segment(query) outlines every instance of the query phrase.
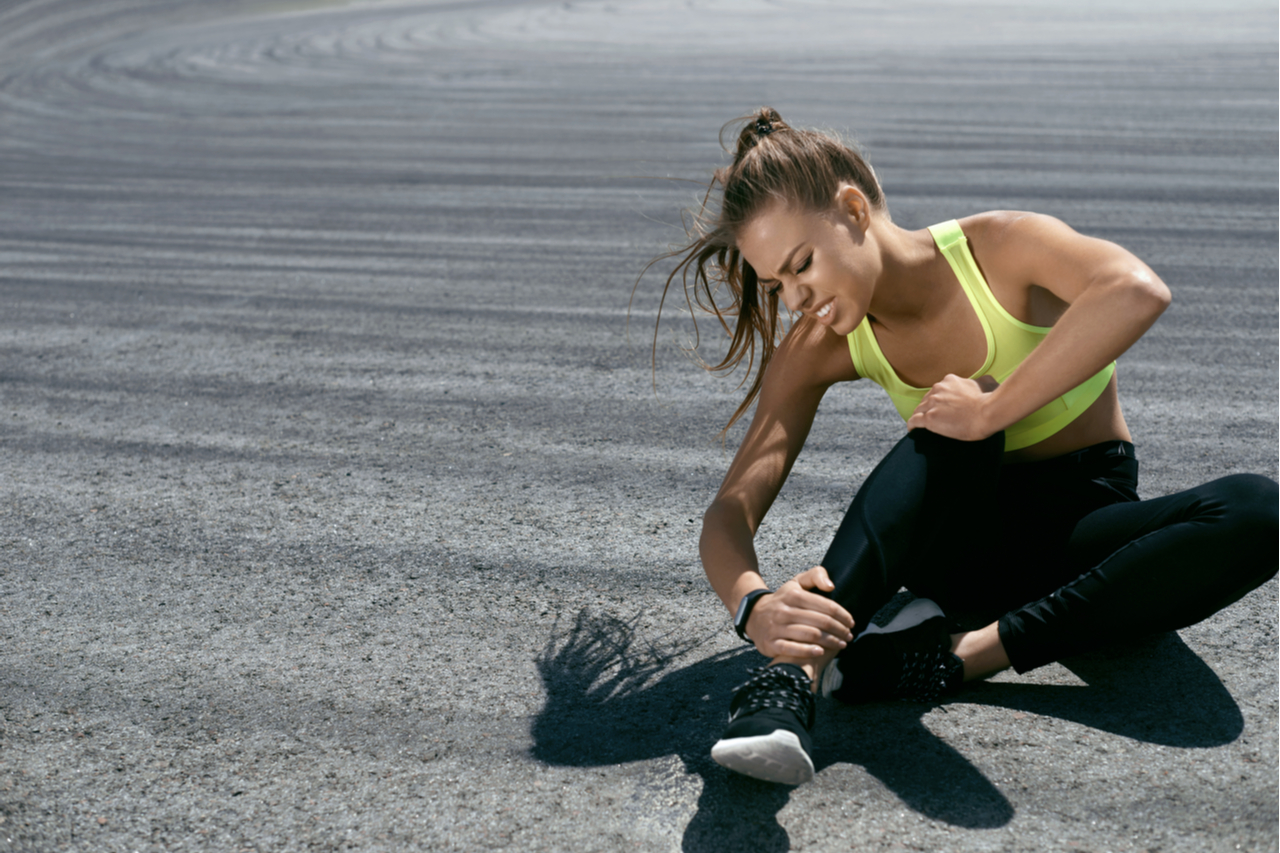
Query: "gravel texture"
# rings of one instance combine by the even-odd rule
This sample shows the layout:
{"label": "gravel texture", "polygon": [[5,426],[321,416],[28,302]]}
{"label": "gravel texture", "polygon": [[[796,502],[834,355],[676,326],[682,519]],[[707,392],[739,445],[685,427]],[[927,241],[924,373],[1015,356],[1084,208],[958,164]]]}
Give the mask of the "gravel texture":
{"label": "gravel texture", "polygon": [[[988,208],[1038,209],[1134,249],[1173,287],[1173,308],[1119,364],[1122,397],[1152,497],[1238,470],[1277,476],[1277,11],[1273,2],[1019,3],[664,0],[355,3],[248,0],[9,0],[0,18],[0,851],[573,850],[1275,851],[1277,847],[1277,588],[1274,580],[1205,624],[971,688],[944,706],[821,707],[814,783],[793,790],[729,775],[709,759],[733,687],[760,658],[737,643],[696,559],[697,524],[742,431],[715,438],[737,401],[734,382],[705,375],[679,353],[694,331],[672,310],[649,360],[660,274],[642,280],[627,324],[630,290],[644,262],[681,237],[679,213],[721,159],[715,132],[722,122],[767,102],[793,122],[854,132],[878,167],[896,220],[910,228]],[[758,540],[766,577],[777,583],[819,559],[850,495],[903,428],[881,390],[856,384],[829,394],[805,452]]]}

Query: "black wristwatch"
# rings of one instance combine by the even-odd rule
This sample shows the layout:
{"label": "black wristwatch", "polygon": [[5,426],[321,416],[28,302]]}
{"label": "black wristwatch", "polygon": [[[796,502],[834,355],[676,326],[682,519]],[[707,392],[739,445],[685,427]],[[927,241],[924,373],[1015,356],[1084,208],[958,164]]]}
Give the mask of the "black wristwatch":
{"label": "black wristwatch", "polygon": [[740,601],[734,621],[734,627],[738,635],[746,642],[752,642],[745,632],[748,620],[754,606],[761,597],[771,592],[767,587],[748,592]]}

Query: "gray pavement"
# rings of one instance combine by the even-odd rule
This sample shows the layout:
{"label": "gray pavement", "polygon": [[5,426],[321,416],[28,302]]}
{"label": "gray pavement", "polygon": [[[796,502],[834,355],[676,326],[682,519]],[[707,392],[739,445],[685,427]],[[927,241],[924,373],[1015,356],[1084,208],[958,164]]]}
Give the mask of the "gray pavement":
{"label": "gray pavement", "polygon": [[[1174,307],[1120,363],[1122,397],[1152,497],[1237,470],[1277,475],[1277,13],[1274,3],[669,1],[356,3],[249,0],[28,0],[0,3],[0,850],[914,850],[1264,851],[1277,849],[1277,612],[1275,580],[1200,626],[974,687],[944,706],[822,707],[814,783],[793,790],[731,776],[708,759],[733,687],[759,657],[738,645],[695,559],[697,521],[730,458],[715,436],[737,401],[733,382],[706,376],[678,352],[692,331],[677,315],[663,329],[655,378],[648,357],[659,278],[643,280],[627,330],[629,289],[644,262],[680,237],[679,214],[717,164],[719,124],[766,102],[792,121],[856,134],[882,175],[895,219],[910,228],[992,207],[1037,209],[1134,249],[1172,285]],[[767,578],[778,582],[818,560],[849,496],[903,427],[877,387],[836,389],[758,542]]]}

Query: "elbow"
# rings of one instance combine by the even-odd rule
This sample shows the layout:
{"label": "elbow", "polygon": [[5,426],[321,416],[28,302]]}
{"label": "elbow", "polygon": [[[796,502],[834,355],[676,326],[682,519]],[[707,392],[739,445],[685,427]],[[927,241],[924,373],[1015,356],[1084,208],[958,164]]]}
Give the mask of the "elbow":
{"label": "elbow", "polygon": [[715,548],[715,543],[723,542],[724,538],[745,535],[749,541],[754,535],[754,528],[750,523],[743,507],[735,501],[717,497],[703,514],[700,541],[700,550],[704,551],[709,547]]}
{"label": "elbow", "polygon": [[1171,292],[1165,283],[1149,269],[1134,270],[1126,279],[1126,289],[1139,314],[1150,322],[1154,322],[1171,304]]}
{"label": "elbow", "polygon": [[714,532],[724,527],[728,520],[727,515],[728,507],[717,497],[702,515],[702,524],[701,539],[704,543]]}
{"label": "elbow", "polygon": [[1153,275],[1148,282],[1148,295],[1154,307],[1156,316],[1161,314],[1170,306],[1172,299],[1172,295],[1170,290],[1166,284],[1161,280]]}
{"label": "elbow", "polygon": [[703,514],[699,543],[699,547],[700,551],[705,551],[709,540],[713,534],[713,532],[717,525],[721,511],[716,500],[712,503]]}
{"label": "elbow", "polygon": [[719,500],[717,497],[708,507],[704,512],[702,516],[702,526],[704,531],[713,524],[722,511]]}

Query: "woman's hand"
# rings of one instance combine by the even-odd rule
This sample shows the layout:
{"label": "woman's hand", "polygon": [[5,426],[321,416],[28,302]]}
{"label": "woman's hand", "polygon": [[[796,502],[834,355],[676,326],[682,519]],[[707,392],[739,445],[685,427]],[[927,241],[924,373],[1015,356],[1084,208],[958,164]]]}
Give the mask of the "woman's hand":
{"label": "woman's hand", "polygon": [[972,381],[949,373],[928,391],[906,423],[908,429],[923,428],[940,435],[964,441],[976,441],[984,439],[998,431],[998,427],[990,424],[986,415],[985,405],[989,399],[987,395],[1000,386],[989,374]]}
{"label": "woman's hand", "polygon": [[853,619],[845,609],[830,599],[809,591],[814,588],[830,592],[835,588],[824,567],[816,566],[802,573],[756,602],[747,623],[746,632],[759,652],[768,657],[820,657],[829,652],[836,652],[845,647],[852,638]]}
{"label": "woman's hand", "polygon": [[[964,229],[971,248],[997,300],[1016,318],[1037,327],[1053,327],[993,393],[980,395],[969,381],[951,375],[936,385],[908,420],[909,427],[922,427],[953,438],[979,440],[1014,424],[1091,378],[1130,348],[1169,305],[1169,289],[1148,266],[1123,248],[1104,240],[1081,235],[1054,217],[1005,210],[966,218]],[[1121,421],[1117,420],[1114,438],[1128,435]]]}

